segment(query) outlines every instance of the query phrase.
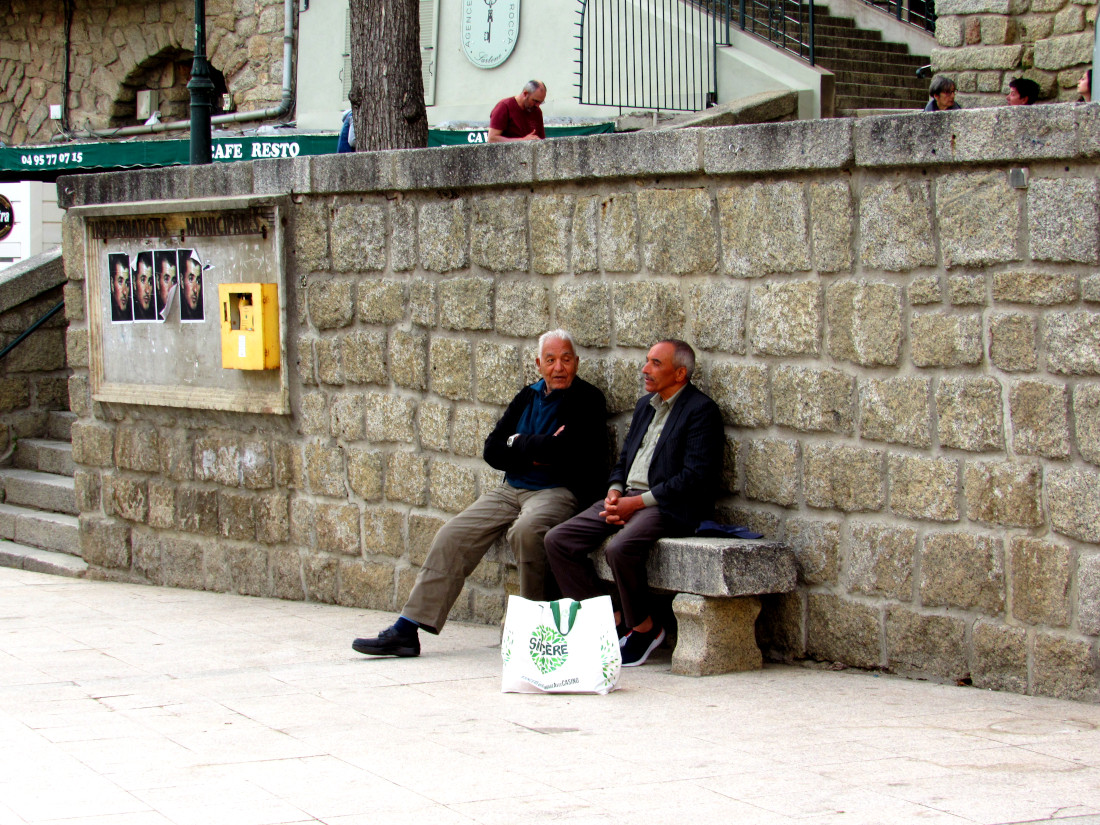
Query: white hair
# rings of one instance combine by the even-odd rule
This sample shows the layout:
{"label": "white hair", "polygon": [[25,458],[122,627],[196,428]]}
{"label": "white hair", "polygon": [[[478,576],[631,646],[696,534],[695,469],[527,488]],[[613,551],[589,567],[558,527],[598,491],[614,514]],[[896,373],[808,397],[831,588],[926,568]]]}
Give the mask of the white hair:
{"label": "white hair", "polygon": [[538,356],[541,358],[547,342],[550,340],[555,339],[568,343],[575,353],[576,348],[571,334],[563,329],[560,328],[544,332],[538,339]]}

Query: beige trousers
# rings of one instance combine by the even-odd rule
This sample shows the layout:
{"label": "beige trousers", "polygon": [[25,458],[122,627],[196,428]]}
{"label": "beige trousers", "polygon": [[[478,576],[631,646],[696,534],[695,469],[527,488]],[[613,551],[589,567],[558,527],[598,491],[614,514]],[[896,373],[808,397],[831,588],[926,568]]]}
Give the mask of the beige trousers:
{"label": "beige trousers", "polygon": [[549,529],[569,518],[576,512],[578,504],[574,495],[565,487],[534,491],[520,489],[504,484],[488,491],[470,506],[443,525],[436,534],[428,554],[401,615],[420,624],[427,631],[439,633],[467,578],[471,574],[490,547],[501,535],[505,535],[515,557],[519,573],[521,596],[539,601],[544,598],[546,563],[543,538]]}

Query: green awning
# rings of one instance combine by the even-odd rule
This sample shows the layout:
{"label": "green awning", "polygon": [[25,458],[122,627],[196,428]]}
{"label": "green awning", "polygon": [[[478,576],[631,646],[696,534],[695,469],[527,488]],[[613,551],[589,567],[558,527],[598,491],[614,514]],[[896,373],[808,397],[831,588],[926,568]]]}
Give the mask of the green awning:
{"label": "green awning", "polygon": [[[104,141],[88,143],[0,148],[0,172],[48,173],[58,171],[83,171],[161,167],[189,164],[189,140],[147,140]],[[220,137],[212,139],[212,158],[214,162],[229,162],[267,158],[280,158],[333,153],[336,147],[336,135],[292,135],[287,136]]]}
{"label": "green awning", "polygon": [[[114,141],[17,147],[0,147],[0,172],[6,179],[18,179],[18,173],[34,176],[70,171],[96,171],[188,165],[190,152],[188,139],[164,140],[135,139],[127,141]],[[231,162],[272,158],[288,158],[335,153],[338,135],[310,135],[219,137],[212,139],[212,162]],[[434,130],[429,130],[429,147],[486,143],[488,133],[484,130]],[[547,138],[614,132],[613,122],[590,126],[546,128]]]}
{"label": "green awning", "polygon": [[[429,129],[428,147],[455,145],[481,144],[488,142],[488,130],[443,130]],[[547,138],[600,134],[614,132],[616,125],[612,122],[583,126],[561,127],[550,126],[545,128]]]}

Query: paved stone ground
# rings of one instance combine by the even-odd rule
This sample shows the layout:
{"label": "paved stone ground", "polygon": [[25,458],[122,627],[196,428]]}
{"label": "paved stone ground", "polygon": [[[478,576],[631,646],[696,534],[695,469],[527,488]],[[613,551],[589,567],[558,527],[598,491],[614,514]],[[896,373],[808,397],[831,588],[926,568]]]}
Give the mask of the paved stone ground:
{"label": "paved stone ground", "polygon": [[315,822],[343,825],[558,822],[943,823],[1056,821],[1080,825],[1100,824],[1100,707],[864,674],[772,665],[754,673],[695,679],[670,675],[667,651],[652,664],[624,672],[621,690],[606,697],[501,695],[498,631],[482,626],[449,625],[443,637],[427,639],[421,659],[372,661],[350,651],[351,638],[382,628],[391,617],[372,611],[208,593],[65,579],[0,568],[0,824],[62,822],[68,825],[260,825]]}

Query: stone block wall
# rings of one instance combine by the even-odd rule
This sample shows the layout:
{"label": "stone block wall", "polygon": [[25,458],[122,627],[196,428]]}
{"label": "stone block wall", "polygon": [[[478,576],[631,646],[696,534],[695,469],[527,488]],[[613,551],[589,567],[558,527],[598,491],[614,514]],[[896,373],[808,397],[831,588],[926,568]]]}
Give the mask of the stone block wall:
{"label": "stone block wall", "polygon": [[[89,0],[75,4],[71,27],[70,88],[68,107],[70,128],[76,132],[138,123],[133,119],[135,86],[158,89],[165,103],[164,120],[179,110],[169,107],[190,100],[185,88],[187,77],[173,76],[172,66],[181,59],[190,60],[194,44],[194,3],[188,0],[151,3],[140,0]],[[49,120],[49,104],[63,104],[63,81],[66,62],[65,15],[62,3],[39,0],[10,0],[0,7],[0,139],[10,145],[45,143],[59,132],[59,122]],[[277,105],[281,100],[283,15],[283,0],[208,0],[207,5],[207,52],[214,67],[222,73],[240,111],[248,111]],[[167,75],[163,83],[155,80],[161,73]]]}
{"label": "stone block wall", "polygon": [[[0,455],[5,455],[16,439],[46,436],[49,412],[68,409],[68,373],[66,361],[66,320],[63,313],[58,313],[34,332],[0,361]],[[4,348],[63,299],[63,287],[56,286],[0,314],[0,349]],[[81,303],[73,303],[76,310],[82,310]],[[83,311],[74,313],[82,321]]]}
{"label": "stone block wall", "polygon": [[1076,86],[1084,71],[1091,67],[1097,6],[1096,0],[936,0],[936,39],[943,48],[932,51],[932,70],[955,79],[958,91],[957,100],[965,108],[1003,104],[1009,82],[1018,77],[1026,77],[1038,82],[1043,100],[1074,101],[1078,97]]}
{"label": "stone block wall", "polygon": [[[293,414],[287,417],[214,414],[95,403],[79,368],[70,385],[85,557],[100,577],[391,609],[401,607],[437,527],[500,477],[480,460],[482,441],[509,398],[533,373],[535,337],[549,327],[566,326],[581,345],[581,374],[605,391],[619,441],[636,398],[645,350],[659,336],[684,336],[700,351],[699,383],[721,406],[728,427],[722,516],[788,542],[800,558],[799,592],[768,600],[757,629],[772,656],[832,661],[1000,689],[1096,700],[1100,604],[1100,145],[1096,104],[809,122],[260,162],[63,179],[63,205],[269,192],[291,193],[287,307]],[[517,580],[505,554],[493,554],[471,576],[452,617],[496,623]],[[69,213],[65,257],[74,290],[82,281],[80,223]],[[69,352],[86,350],[86,326],[73,320]]]}

